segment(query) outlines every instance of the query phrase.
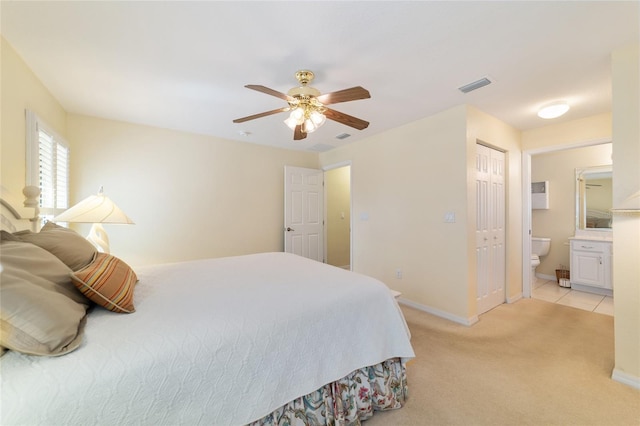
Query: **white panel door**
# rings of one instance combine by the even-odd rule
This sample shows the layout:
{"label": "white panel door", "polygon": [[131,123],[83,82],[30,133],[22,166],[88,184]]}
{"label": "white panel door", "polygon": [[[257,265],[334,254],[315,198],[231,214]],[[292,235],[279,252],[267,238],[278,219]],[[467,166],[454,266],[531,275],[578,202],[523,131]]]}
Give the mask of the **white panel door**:
{"label": "white panel door", "polygon": [[285,197],[284,237],[285,252],[292,253],[322,262],[324,254],[324,235],[323,228],[324,222],[323,218],[324,212],[323,171],[319,170],[289,166],[285,166],[285,183],[284,187]]}
{"label": "white panel door", "polygon": [[505,157],[503,153],[481,145],[477,145],[476,160],[476,198],[477,202],[476,217],[476,251],[477,273],[477,313],[481,314],[503,303],[506,299],[505,282],[505,167]]}

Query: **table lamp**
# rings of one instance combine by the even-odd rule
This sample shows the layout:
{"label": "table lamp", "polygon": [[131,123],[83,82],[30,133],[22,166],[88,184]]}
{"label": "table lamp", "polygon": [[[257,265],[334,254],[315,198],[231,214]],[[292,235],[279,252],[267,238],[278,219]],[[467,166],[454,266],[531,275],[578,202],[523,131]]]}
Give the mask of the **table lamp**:
{"label": "table lamp", "polygon": [[101,224],[108,223],[133,224],[134,222],[130,218],[107,197],[103,193],[103,189],[101,186],[98,194],[90,196],[52,219],[52,222],[93,223],[92,227],[87,238],[100,252],[106,253],[110,252],[108,235]]}

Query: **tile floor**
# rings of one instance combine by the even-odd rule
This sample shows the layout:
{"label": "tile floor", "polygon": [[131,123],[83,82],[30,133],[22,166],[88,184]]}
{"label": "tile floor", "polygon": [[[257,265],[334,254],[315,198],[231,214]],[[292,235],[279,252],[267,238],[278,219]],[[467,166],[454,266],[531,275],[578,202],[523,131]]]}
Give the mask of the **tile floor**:
{"label": "tile floor", "polygon": [[555,280],[546,280],[543,278],[536,278],[536,282],[533,286],[532,293],[532,297],[538,299],[573,307],[594,312],[613,316],[614,312],[613,297],[583,292],[566,288],[560,287]]}

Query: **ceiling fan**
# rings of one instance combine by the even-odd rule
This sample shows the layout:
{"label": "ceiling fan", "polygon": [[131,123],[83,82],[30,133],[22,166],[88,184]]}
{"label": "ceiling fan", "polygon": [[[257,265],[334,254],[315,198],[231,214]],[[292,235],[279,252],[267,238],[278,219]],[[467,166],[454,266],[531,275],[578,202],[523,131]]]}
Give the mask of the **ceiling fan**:
{"label": "ceiling fan", "polygon": [[294,132],[294,140],[300,140],[306,138],[307,134],[313,132],[323,124],[327,118],[354,128],[360,130],[366,129],[370,123],[360,119],[332,109],[325,106],[338,103],[370,98],[370,93],[365,89],[359,86],[325,94],[321,94],[318,90],[307,84],[314,79],[314,72],[307,70],[299,70],[295,75],[301,86],[290,89],[286,94],[261,85],[246,85],[247,88],[271,95],[287,101],[288,106],[233,120],[235,124],[283,112],[290,112],[290,117],[284,121]]}

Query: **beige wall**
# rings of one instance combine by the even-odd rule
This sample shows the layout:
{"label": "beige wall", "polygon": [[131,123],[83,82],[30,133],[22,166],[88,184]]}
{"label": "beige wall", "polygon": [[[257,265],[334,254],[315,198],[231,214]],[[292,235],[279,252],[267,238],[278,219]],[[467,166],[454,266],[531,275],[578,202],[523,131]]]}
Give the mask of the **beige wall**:
{"label": "beige wall", "polygon": [[[320,155],[321,165],[328,165],[350,160],[352,164],[353,236],[353,270],[377,277],[391,287],[403,293],[403,297],[434,312],[461,322],[474,322],[475,316],[475,236],[471,236],[475,230],[475,198],[470,206],[468,191],[475,186],[475,176],[470,176],[468,168],[475,166],[475,141],[480,140],[499,148],[508,150],[510,169],[508,188],[509,205],[514,214],[509,216],[508,244],[513,253],[509,255],[507,277],[510,295],[521,292],[521,248],[519,230],[521,213],[519,136],[517,131],[471,107],[460,106],[435,115]],[[444,223],[445,212],[456,212],[456,223]],[[395,277],[398,269],[402,270],[402,279]]]}
{"label": "beige wall", "polygon": [[[637,212],[635,216],[614,215],[613,230],[613,287],[615,298],[615,367],[613,377],[617,380],[632,384],[640,389],[640,261],[640,216]],[[638,44],[615,51],[612,56],[613,98],[613,201],[614,208],[633,193],[640,190],[640,54]]]}
{"label": "beige wall", "polygon": [[326,262],[334,266],[345,267],[350,265],[350,222],[351,218],[350,211],[350,166],[345,166],[325,171],[326,212],[327,256]]}
{"label": "beige wall", "polygon": [[106,193],[136,224],[132,225],[104,225],[110,237],[112,252],[133,265],[283,250],[284,165],[318,168],[318,154],[285,150],[205,136],[69,114],[68,132],[73,148],[71,166],[72,192],[77,200],[96,192],[102,184]]}
{"label": "beige wall", "polygon": [[0,37],[1,41],[1,61],[0,91],[1,97],[0,148],[1,153],[0,168],[0,181],[14,196],[21,198],[26,179],[25,128],[25,109],[30,109],[43,119],[59,134],[66,138],[66,113],[59,103],[26,65],[4,38]]}
{"label": "beige wall", "polygon": [[[106,193],[135,221],[135,225],[106,225],[113,253],[134,265],[267,251],[281,251],[283,247],[283,170],[285,164],[303,167],[318,167],[318,154],[284,150],[143,126],[68,114],[42,84],[6,41],[2,38],[1,63],[1,89],[2,107],[0,148],[2,185],[19,197],[25,184],[25,108],[29,108],[69,141],[71,150],[71,204],[95,193],[102,184]],[[88,232],[87,225],[76,225],[79,232]]]}
{"label": "beige wall", "polygon": [[[467,271],[459,266],[465,262],[465,228],[466,198],[461,196],[466,190],[465,108],[459,107],[353,143],[341,148],[320,154],[321,165],[329,165],[351,160],[351,170],[353,214],[353,270],[378,278],[392,288],[402,292],[405,299],[466,319],[467,313],[466,289]],[[456,211],[460,218],[457,223],[444,226],[442,219],[445,211]],[[395,278],[397,269],[402,270],[402,279]]]}
{"label": "beige wall", "polygon": [[535,155],[531,158],[531,182],[544,181],[549,181],[549,210],[531,210],[532,235],[551,238],[551,246],[549,254],[541,259],[541,264],[536,268],[536,273],[551,278],[555,277],[555,271],[561,264],[568,270],[570,263],[570,255],[568,243],[568,238],[575,234],[575,169],[594,166],[610,165],[612,161],[612,143],[576,148]]}
{"label": "beige wall", "polygon": [[558,124],[552,124],[539,128],[528,130],[522,132],[522,150],[527,151],[547,148],[552,149],[570,148],[579,143],[586,143],[592,141],[596,141],[601,143],[611,141],[612,135],[612,116],[610,112]]}

